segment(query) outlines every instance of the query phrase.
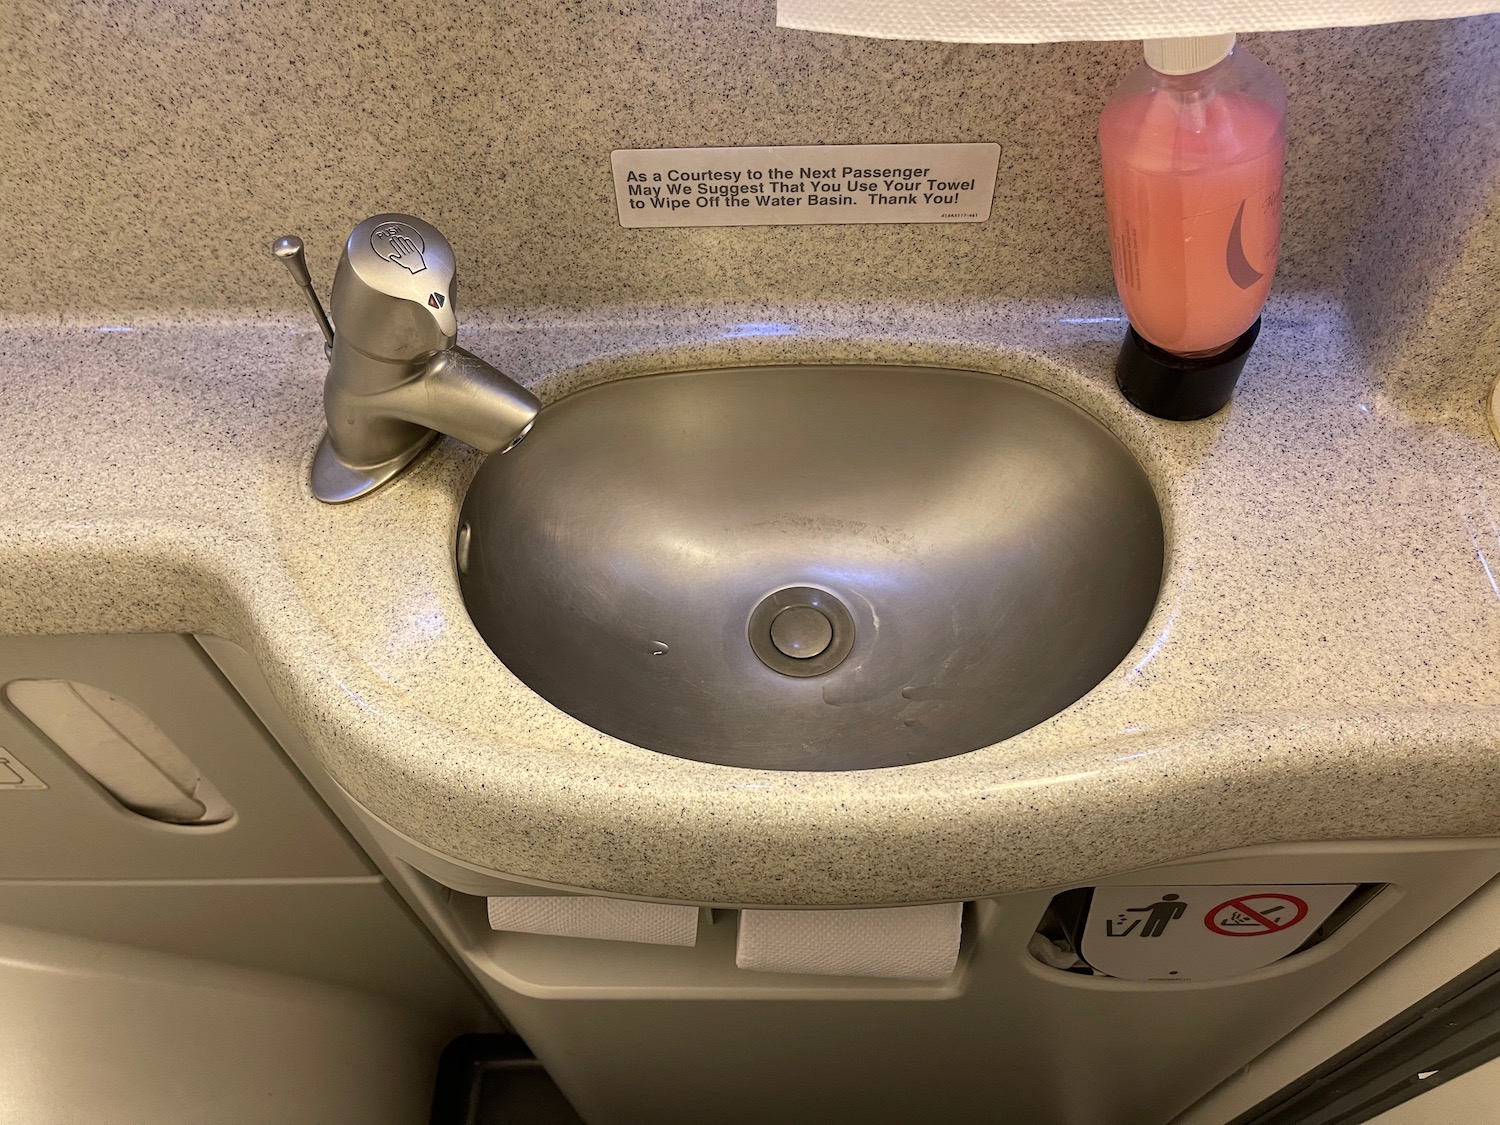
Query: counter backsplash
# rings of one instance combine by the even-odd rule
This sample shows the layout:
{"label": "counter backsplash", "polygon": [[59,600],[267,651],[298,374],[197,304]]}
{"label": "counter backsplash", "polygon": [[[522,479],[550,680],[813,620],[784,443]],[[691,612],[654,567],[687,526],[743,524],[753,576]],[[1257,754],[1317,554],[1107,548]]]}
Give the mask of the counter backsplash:
{"label": "counter backsplash", "polygon": [[[776,29],[773,0],[576,0],[452,6],[349,0],[321,6],[280,0],[57,4],[21,0],[6,11],[0,57],[11,77],[0,110],[10,158],[0,175],[13,249],[0,276],[0,312],[20,316],[290,312],[298,297],[264,251],[271,236],[293,230],[306,238],[316,278],[326,287],[341,238],[361,216],[384,209],[411,210],[436,223],[458,247],[468,309],[742,301],[888,302],[1100,296],[1111,292],[1094,129],[1102,102],[1139,54],[1136,44],[952,45],[865,40]],[[1278,291],[1348,291],[1354,320],[1380,355],[1402,350],[1435,300],[1476,330],[1463,304],[1494,264],[1500,128],[1500,16],[1458,21],[1248,36],[1246,42],[1288,80],[1292,107],[1284,250]],[[619,147],[993,140],[1003,146],[993,216],[987,223],[621,230],[614,212],[608,154]]]}

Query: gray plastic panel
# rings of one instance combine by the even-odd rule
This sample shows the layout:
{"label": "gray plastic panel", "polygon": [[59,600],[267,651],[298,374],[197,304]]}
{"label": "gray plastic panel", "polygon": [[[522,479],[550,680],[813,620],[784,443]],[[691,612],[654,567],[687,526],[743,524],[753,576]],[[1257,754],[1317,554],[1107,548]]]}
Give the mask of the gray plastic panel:
{"label": "gray plastic panel", "polygon": [[411,1125],[425,1121],[439,1050],[464,1025],[347,989],[0,925],[0,1125]]}
{"label": "gray plastic panel", "polygon": [[[1393,1020],[1500,953],[1500,878],[1489,882],[1360,983],[1179,1116],[1172,1125],[1220,1125],[1266,1101]],[[1458,1114],[1437,1118],[1433,1125],[1483,1120],[1483,1114]],[[1436,1108],[1449,1103],[1436,1096],[1446,1085],[1420,1099]],[[1483,1067],[1500,1079],[1500,1065],[1492,1062]],[[1462,1075],[1448,1085],[1468,1084],[1469,1075]],[[1499,1085],[1493,1104],[1500,1105]]]}
{"label": "gray plastic panel", "polygon": [[0,882],[0,922],[241,967],[275,972],[370,992],[451,1017],[462,1016],[468,1027],[486,1026],[481,1006],[467,982],[404,908],[381,876],[370,876],[332,881],[262,881],[130,883],[48,882]]}
{"label": "gray plastic panel", "polygon": [[696,948],[675,969],[661,956],[647,966],[635,950],[576,949],[626,944],[554,939],[550,947],[483,934],[465,917],[463,896],[450,896],[449,925],[469,938],[465,954],[503,1011],[589,1125],[692,1125],[708,1104],[720,1125],[818,1125],[835,1120],[887,1125],[930,1120],[959,1125],[1160,1125],[1338,996],[1496,873],[1500,856],[1495,840],[1279,845],[1100,880],[1111,884],[1341,882],[1390,884],[1326,942],[1264,969],[1219,981],[1143,983],[1083,976],[1046,968],[1027,955],[1026,944],[1051,896],[1050,890],[979,902],[958,990],[922,999],[893,992],[877,999],[861,992],[834,999],[816,977],[805,978],[805,1000],[788,987],[753,998],[737,987],[730,948],[722,950],[714,973]]}
{"label": "gray plastic panel", "polygon": [[0,879],[102,879],[350,876],[370,874],[372,867],[191,638],[172,635],[0,637],[0,686],[16,679],[43,678],[83,681],[124,697],[152,719],[221,791],[237,814],[227,823],[210,826],[173,826],[132,813],[118,804],[9,705],[0,698],[0,745],[45,784],[47,788],[0,788]]}
{"label": "gray plastic panel", "polygon": [[1493,1119],[1500,1104],[1500,1058],[1397,1107],[1372,1120],[1369,1125],[1475,1125]]}

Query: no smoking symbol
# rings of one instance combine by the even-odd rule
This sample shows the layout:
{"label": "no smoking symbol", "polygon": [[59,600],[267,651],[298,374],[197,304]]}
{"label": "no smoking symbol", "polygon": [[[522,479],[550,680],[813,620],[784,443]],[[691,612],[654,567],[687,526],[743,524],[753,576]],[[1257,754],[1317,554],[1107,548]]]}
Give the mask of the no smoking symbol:
{"label": "no smoking symbol", "polygon": [[1308,913],[1308,903],[1295,896],[1277,893],[1244,895],[1231,899],[1211,909],[1204,918],[1205,926],[1213,932],[1225,936],[1265,936],[1285,930],[1301,921]]}

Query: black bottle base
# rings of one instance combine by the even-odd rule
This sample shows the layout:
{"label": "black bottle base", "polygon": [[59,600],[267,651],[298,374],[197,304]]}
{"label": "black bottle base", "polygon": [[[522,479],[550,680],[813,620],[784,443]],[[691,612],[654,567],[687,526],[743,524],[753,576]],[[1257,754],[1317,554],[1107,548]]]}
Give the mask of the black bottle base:
{"label": "black bottle base", "polygon": [[1209,417],[1228,403],[1261,327],[1261,321],[1258,317],[1254,324],[1226,350],[1211,357],[1193,359],[1178,357],[1150,343],[1130,327],[1121,348],[1115,367],[1117,385],[1126,399],[1143,412],[1168,420],[1191,421]]}

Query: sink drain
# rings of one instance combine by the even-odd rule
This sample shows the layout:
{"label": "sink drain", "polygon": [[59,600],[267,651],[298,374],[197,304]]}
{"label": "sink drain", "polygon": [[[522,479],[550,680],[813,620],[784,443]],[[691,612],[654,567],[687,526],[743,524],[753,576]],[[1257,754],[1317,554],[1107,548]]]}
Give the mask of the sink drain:
{"label": "sink drain", "polygon": [[757,605],[750,617],[748,631],[750,647],[766,666],[781,674],[797,677],[817,676],[832,670],[848,656],[854,642],[854,621],[847,608],[829,592],[810,587],[788,587],[770,594]]}

